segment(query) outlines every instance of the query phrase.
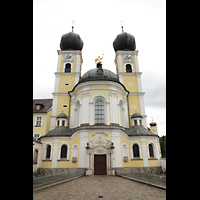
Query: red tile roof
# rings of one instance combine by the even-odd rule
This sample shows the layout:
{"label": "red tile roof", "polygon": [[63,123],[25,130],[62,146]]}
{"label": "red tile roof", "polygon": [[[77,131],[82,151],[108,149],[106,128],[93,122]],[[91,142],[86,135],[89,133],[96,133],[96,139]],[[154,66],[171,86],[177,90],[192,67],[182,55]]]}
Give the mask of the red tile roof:
{"label": "red tile roof", "polygon": [[[33,99],[33,113],[45,113],[51,108],[53,99]],[[40,109],[38,110],[36,110],[36,105],[41,105]]]}

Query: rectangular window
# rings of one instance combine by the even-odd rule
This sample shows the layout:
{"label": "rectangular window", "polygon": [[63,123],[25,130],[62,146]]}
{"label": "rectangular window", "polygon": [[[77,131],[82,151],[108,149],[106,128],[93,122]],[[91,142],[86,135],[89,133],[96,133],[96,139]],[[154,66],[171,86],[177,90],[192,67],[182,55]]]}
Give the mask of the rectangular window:
{"label": "rectangular window", "polygon": [[38,140],[40,136],[40,134],[34,134],[34,140],[37,141],[38,141]]}
{"label": "rectangular window", "polygon": [[36,126],[41,126],[42,122],[42,117],[36,117]]}
{"label": "rectangular window", "polygon": [[41,105],[36,105],[36,110],[40,110]]}
{"label": "rectangular window", "polygon": [[65,126],[65,122],[66,121],[62,120],[62,126]]}

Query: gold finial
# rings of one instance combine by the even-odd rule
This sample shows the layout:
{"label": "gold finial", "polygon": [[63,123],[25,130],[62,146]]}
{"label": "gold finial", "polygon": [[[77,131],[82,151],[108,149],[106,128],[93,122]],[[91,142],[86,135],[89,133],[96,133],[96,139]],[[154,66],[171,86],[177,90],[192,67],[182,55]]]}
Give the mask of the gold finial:
{"label": "gold finial", "polygon": [[135,110],[135,113],[137,113],[137,110]]}
{"label": "gold finial", "polygon": [[153,117],[151,117],[152,119],[152,123],[153,121]]}
{"label": "gold finial", "polygon": [[73,19],[71,23],[72,25],[72,32],[73,32],[75,21]]}
{"label": "gold finial", "polygon": [[102,57],[101,59],[99,55],[98,58],[95,59],[95,63],[98,64],[98,63],[102,63],[102,61],[101,61],[103,58],[104,53],[103,55],[102,53]]}
{"label": "gold finial", "polygon": [[122,19],[120,22],[121,24],[122,32],[124,32],[123,29],[123,25],[124,23]]}

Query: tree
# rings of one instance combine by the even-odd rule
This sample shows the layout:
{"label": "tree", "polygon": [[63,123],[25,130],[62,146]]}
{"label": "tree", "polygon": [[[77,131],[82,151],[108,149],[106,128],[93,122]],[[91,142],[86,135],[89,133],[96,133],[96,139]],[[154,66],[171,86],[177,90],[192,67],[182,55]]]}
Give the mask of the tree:
{"label": "tree", "polygon": [[163,155],[160,157],[165,158],[166,158],[166,134],[164,137],[164,135],[161,137],[159,137],[161,151],[161,155]]}

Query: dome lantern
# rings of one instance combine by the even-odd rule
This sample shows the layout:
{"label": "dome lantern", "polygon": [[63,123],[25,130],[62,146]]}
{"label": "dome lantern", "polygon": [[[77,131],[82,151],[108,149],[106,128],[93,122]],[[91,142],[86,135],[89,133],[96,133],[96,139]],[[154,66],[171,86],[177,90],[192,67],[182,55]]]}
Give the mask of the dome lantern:
{"label": "dome lantern", "polygon": [[135,111],[135,113],[131,115],[132,128],[134,126],[142,125],[142,120],[143,118],[141,114],[140,114]]}
{"label": "dome lantern", "polygon": [[63,110],[62,113],[59,114],[56,118],[56,126],[59,127],[57,126],[62,126],[67,127],[68,125],[68,119],[67,115],[63,113]]}

